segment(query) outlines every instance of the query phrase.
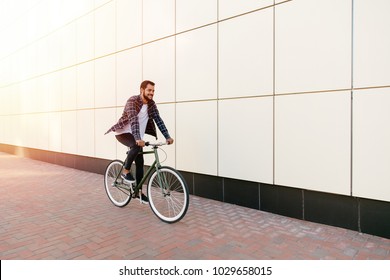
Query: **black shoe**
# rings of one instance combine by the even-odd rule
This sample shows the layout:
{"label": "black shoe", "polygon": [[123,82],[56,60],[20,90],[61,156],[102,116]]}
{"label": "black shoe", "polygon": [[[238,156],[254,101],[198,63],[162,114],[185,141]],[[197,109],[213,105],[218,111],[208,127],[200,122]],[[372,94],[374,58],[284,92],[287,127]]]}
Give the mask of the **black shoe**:
{"label": "black shoe", "polygon": [[130,172],[128,173],[125,175],[126,174],[121,174],[122,179],[127,182],[130,183],[134,183],[135,181],[135,180]]}
{"label": "black shoe", "polygon": [[145,204],[148,204],[149,202],[149,200],[147,196],[145,196],[142,192],[141,194],[141,199],[139,195],[139,194],[134,198],[138,199],[141,203]]}

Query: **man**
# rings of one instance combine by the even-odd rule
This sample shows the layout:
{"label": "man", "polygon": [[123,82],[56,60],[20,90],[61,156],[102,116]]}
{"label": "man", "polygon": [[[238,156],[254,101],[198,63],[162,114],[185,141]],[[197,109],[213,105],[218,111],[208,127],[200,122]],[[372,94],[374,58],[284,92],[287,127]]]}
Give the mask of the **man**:
{"label": "man", "polygon": [[[130,148],[126,160],[123,173],[122,178],[129,183],[134,183],[135,181],[130,171],[132,163],[135,159],[136,169],[136,181],[139,183],[143,176],[143,170],[144,160],[143,155],[139,153],[145,145],[144,136],[145,133],[157,137],[155,122],[159,129],[166,139],[168,144],[172,144],[174,141],[170,136],[164,123],[159,114],[156,103],[153,100],[155,89],[155,85],[152,81],[144,80],[140,86],[140,94],[130,97],[127,101],[121,117],[116,124],[111,127],[105,134],[114,131],[117,140],[124,145]],[[143,202],[148,203],[148,198],[141,192],[141,196],[137,198]]]}

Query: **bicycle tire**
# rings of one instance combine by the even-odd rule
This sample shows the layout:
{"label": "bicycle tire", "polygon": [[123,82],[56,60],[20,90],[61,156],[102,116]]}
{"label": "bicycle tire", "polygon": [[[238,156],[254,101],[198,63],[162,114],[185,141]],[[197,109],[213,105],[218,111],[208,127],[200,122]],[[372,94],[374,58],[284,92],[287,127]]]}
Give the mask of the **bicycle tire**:
{"label": "bicycle tire", "polygon": [[106,193],[108,197],[113,204],[118,207],[123,207],[127,205],[130,201],[132,196],[129,185],[124,184],[121,178],[119,177],[118,181],[115,183],[118,173],[122,171],[123,162],[119,160],[113,160],[107,167],[105,172],[104,179]]}
{"label": "bicycle tire", "polygon": [[180,221],[185,215],[188,209],[189,203],[189,193],[187,185],[181,174],[173,168],[169,167],[162,167],[151,175],[147,187],[147,192],[150,206],[154,214],[161,220],[167,223],[174,223]]}

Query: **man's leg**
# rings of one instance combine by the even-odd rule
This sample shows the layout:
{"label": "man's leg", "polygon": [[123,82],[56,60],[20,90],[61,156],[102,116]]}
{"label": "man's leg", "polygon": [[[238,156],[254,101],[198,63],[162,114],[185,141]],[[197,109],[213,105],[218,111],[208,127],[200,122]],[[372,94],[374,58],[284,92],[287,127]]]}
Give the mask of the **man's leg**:
{"label": "man's leg", "polygon": [[[144,159],[143,154],[138,154],[135,160],[136,168],[136,178],[137,184],[142,180],[144,173]],[[138,198],[140,198],[142,203],[148,203],[149,201],[147,197],[143,194],[142,189],[142,185],[140,189],[140,194]],[[142,147],[141,150],[142,152]]]}
{"label": "man's leg", "polygon": [[126,146],[130,148],[129,152],[128,152],[124,167],[124,172],[125,174],[129,172],[131,168],[132,162],[134,161],[138,154],[141,149],[142,148],[137,145],[133,135],[129,133],[123,133],[125,134],[116,135],[116,139],[121,143]]}
{"label": "man's leg", "polygon": [[[144,159],[143,154],[138,154],[135,159],[136,169],[136,178],[137,184],[142,180],[144,173]],[[139,150],[142,151],[142,148]]]}
{"label": "man's leg", "polygon": [[[130,171],[132,162],[135,160],[136,166],[136,177],[137,183],[141,181],[143,176],[143,170],[144,160],[143,155],[138,153],[143,149],[137,145],[133,135],[129,133],[124,133],[126,134],[116,135],[117,140],[124,145],[131,148],[130,149],[127,155],[126,161],[124,167],[126,175]],[[142,187],[141,192],[138,198],[144,203],[148,203],[148,199],[142,192]],[[129,181],[133,181],[134,180],[130,174],[126,176],[125,175],[125,179]]]}

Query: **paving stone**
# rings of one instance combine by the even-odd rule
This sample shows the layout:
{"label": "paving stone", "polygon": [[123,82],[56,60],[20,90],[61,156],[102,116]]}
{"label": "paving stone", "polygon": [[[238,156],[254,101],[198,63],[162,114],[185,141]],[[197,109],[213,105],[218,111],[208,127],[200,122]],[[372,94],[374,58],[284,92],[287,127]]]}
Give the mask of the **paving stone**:
{"label": "paving stone", "polygon": [[207,260],[222,259],[308,259],[357,259],[390,260],[390,240],[375,236],[335,227],[304,221],[199,197],[191,196],[189,209],[186,216],[178,223],[168,224],[160,221],[152,212],[149,206],[132,201],[126,207],[120,208],[114,206],[108,199],[104,189],[103,176],[4,153],[0,153],[0,259],[155,259],[203,259]]}

